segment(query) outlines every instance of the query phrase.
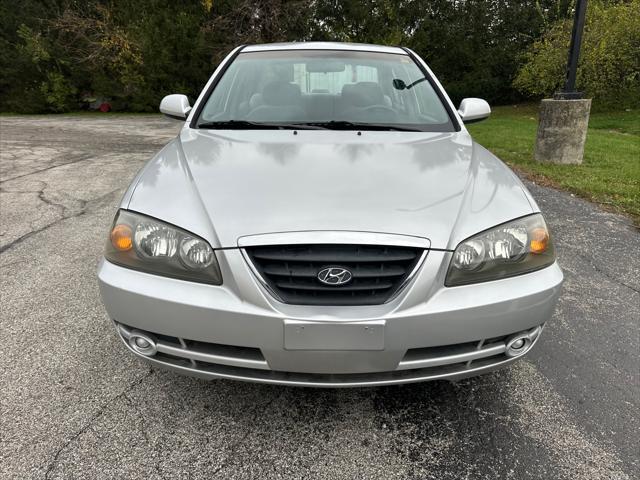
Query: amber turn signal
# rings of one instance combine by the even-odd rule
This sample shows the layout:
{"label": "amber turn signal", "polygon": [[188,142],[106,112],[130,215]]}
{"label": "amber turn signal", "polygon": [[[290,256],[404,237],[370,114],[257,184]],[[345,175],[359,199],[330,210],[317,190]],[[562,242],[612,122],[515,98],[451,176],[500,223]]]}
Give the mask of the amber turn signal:
{"label": "amber turn signal", "polygon": [[531,232],[530,243],[530,252],[534,254],[540,254],[546,251],[549,239],[549,236],[545,228],[536,228]]}
{"label": "amber turn signal", "polygon": [[112,229],[110,237],[112,245],[116,249],[120,251],[127,251],[131,249],[133,245],[132,240],[132,230],[130,226],[123,224],[118,224]]}

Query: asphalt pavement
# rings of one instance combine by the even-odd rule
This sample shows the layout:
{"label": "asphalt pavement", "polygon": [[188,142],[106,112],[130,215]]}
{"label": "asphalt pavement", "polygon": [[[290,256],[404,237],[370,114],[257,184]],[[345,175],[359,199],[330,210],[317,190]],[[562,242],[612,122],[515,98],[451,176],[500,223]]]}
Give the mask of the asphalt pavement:
{"label": "asphalt pavement", "polygon": [[0,478],[4,479],[299,478],[340,479],[639,479],[640,327],[640,234],[628,220],[566,193],[528,183],[553,231],[566,282],[557,310],[532,354],[509,369],[456,383],[439,382],[380,388],[333,390],[289,388],[222,381],[207,382],[148,367],[126,352],[100,303],[95,272],[116,207],[126,186],[148,158],[176,134],[181,125],[156,115],[79,115],[73,116],[0,116]]}

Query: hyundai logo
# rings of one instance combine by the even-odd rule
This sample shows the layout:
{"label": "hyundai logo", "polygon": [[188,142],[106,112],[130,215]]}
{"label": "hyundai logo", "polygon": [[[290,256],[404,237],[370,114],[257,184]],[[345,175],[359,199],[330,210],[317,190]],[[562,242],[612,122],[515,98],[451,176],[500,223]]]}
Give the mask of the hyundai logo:
{"label": "hyundai logo", "polygon": [[344,268],[340,267],[329,267],[323,269],[318,272],[317,277],[319,281],[327,285],[336,286],[343,285],[351,281],[352,277],[352,273],[348,270]]}

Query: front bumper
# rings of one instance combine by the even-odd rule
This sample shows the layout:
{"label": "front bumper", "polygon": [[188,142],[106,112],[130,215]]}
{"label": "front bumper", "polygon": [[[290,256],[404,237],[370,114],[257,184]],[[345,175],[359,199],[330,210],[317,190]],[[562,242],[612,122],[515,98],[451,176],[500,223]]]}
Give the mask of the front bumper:
{"label": "front bumper", "polygon": [[[509,279],[451,288],[443,287],[444,277],[451,252],[430,251],[418,274],[398,298],[387,304],[362,307],[313,307],[282,304],[273,299],[257,280],[238,249],[217,252],[225,283],[221,286],[205,285],[152,275],[120,267],[103,260],[99,269],[99,284],[104,303],[122,338],[133,353],[155,364],[183,373],[206,378],[221,378],[291,385],[332,387],[385,385],[439,379],[455,379],[479,374],[508,365],[516,359],[505,355],[506,343],[511,335],[525,331],[532,333],[532,344],[538,340],[541,326],[550,318],[560,292],[563,276],[557,264],[536,272]],[[285,321],[296,320],[330,325],[384,322],[384,348],[377,350],[315,350],[285,349]],[[147,358],[132,348],[127,340],[134,330],[153,337],[160,347],[156,355]]]}

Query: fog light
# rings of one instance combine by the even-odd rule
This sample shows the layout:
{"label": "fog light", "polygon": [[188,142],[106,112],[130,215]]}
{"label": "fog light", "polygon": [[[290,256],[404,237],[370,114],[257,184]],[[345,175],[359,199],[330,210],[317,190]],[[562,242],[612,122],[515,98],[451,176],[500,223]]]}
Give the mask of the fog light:
{"label": "fog light", "polygon": [[154,356],[157,352],[156,340],[149,335],[135,330],[130,333],[129,338],[129,344],[132,349],[136,352],[142,355],[147,356]]}
{"label": "fog light", "polygon": [[527,332],[522,332],[514,335],[507,341],[505,353],[509,357],[515,357],[520,356],[527,352],[531,348],[533,341],[537,336],[539,330],[535,329],[533,333]]}

